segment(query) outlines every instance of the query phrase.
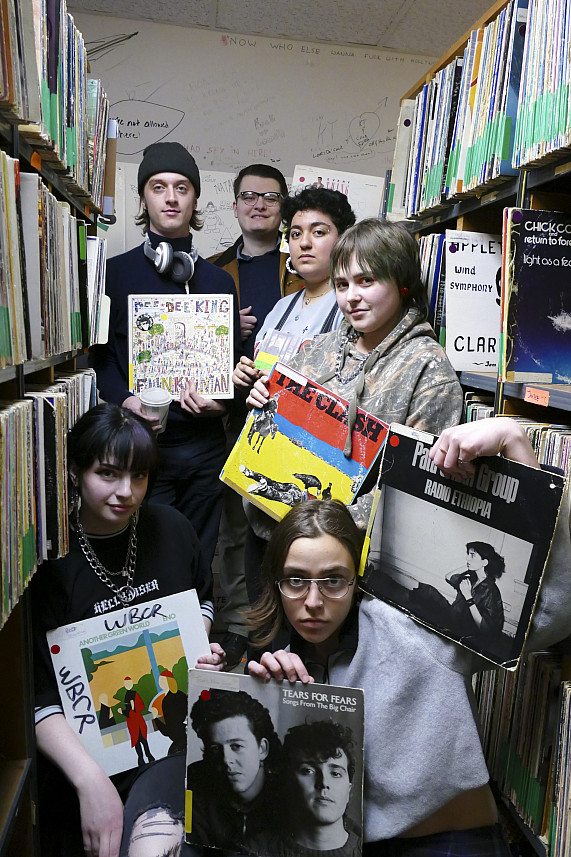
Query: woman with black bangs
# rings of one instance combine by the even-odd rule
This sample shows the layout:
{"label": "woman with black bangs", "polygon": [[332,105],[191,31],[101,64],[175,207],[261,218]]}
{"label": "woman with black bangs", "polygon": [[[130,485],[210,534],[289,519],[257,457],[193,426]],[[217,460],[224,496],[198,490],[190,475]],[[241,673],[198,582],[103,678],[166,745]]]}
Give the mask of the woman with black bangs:
{"label": "woman with black bangs", "polygon": [[[212,622],[211,575],[203,561],[198,540],[188,520],[171,506],[143,503],[157,471],[159,454],[155,436],[147,421],[115,404],[100,404],[82,416],[68,434],[70,517],[70,548],[67,556],[43,564],[31,584],[34,637],[34,672],[37,744],[41,752],[40,808],[43,857],[87,854],[99,857],[117,857],[123,822],[123,796],[127,793],[136,770],[110,778],[86,750],[64,716],[46,639],[46,631],[108,612],[192,589],[197,590],[207,634]],[[200,659],[205,667],[222,668],[224,655],[218,644],[212,644],[211,651]]]}

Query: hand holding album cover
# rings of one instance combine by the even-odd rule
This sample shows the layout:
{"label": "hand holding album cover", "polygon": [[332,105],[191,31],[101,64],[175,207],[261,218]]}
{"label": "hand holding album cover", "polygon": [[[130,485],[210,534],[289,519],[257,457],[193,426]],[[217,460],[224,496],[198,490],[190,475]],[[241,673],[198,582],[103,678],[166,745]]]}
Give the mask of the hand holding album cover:
{"label": "hand holding album cover", "polygon": [[392,604],[427,626],[505,668],[516,668],[528,632],[561,503],[565,477],[533,468],[499,456],[476,459],[474,475],[460,481],[445,476],[430,459],[429,452],[435,437],[394,423],[387,439],[361,565],[362,589]]}
{"label": "hand holding album cover", "polygon": [[185,829],[187,843],[268,857],[295,857],[306,850],[337,853],[338,857],[359,857],[362,847],[362,822],[364,695],[360,689],[313,684],[266,682],[248,676],[192,670],[189,674],[189,703]]}
{"label": "hand holding album cover", "polygon": [[190,590],[86,619],[48,632],[47,639],[66,719],[90,754],[109,775],[137,767],[177,751],[184,751],[186,744],[187,686],[188,668],[196,663],[197,658],[210,650],[196,591]]}
{"label": "hand holding album cover", "polygon": [[353,501],[383,447],[389,425],[358,407],[352,438],[351,457],[344,454],[347,431],[348,402],[331,391],[278,361],[268,379],[269,398],[264,407],[250,412],[243,429],[225,464],[220,479],[278,521],[295,505],[307,499],[337,499],[348,505]]}

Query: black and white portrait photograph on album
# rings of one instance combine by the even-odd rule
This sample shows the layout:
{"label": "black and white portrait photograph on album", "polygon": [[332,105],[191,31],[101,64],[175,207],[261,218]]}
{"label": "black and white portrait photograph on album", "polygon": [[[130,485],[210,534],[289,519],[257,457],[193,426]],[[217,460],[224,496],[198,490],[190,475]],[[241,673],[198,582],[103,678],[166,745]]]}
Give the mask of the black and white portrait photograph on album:
{"label": "black and white portrait photograph on album", "polygon": [[362,845],[363,691],[315,684],[267,684],[253,677],[190,670],[186,810],[186,842],[195,845],[237,850],[265,857],[296,857],[307,850],[333,852],[341,857],[359,857]]}
{"label": "black and white portrait photograph on album", "polygon": [[470,476],[460,481],[446,476],[432,463],[429,453],[435,437],[393,423],[384,451],[378,485],[368,529],[368,551],[362,562],[361,588],[397,607],[434,630],[503,667],[513,669],[517,664],[526,638],[555,527],[564,484],[564,477],[497,456],[478,459]]}

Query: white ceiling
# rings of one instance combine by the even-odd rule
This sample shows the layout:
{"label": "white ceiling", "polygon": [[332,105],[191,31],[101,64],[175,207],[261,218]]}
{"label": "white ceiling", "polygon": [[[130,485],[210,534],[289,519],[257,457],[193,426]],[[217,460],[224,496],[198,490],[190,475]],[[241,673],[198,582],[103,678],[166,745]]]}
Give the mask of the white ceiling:
{"label": "white ceiling", "polygon": [[115,17],[252,35],[325,42],[341,45],[375,46],[382,49],[435,57],[444,54],[474,23],[491,6],[491,0],[346,0],[314,0],[310,2],[275,0],[68,0],[68,11],[89,14],[111,14]]}

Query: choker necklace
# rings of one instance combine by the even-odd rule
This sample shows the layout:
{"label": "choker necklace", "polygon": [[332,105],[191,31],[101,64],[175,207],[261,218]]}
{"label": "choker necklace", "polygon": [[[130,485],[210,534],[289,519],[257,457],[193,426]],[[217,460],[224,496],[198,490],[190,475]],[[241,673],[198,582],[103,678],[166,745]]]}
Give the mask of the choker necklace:
{"label": "choker necklace", "polygon": [[329,289],[327,289],[327,290],[317,295],[306,297],[304,298],[303,303],[304,306],[308,306],[312,300],[318,299],[328,293]]}
{"label": "choker necklace", "polygon": [[[129,604],[136,597],[136,592],[132,585],[135,570],[137,551],[137,538],[136,531],[139,514],[138,509],[131,517],[129,542],[124,567],[118,572],[112,572],[104,567],[96,555],[90,542],[86,535],[78,515],[74,523],[81,549],[89,564],[100,580],[114,592],[122,603]],[[123,586],[119,586],[110,578],[117,576],[128,578]]]}
{"label": "choker necklace", "polygon": [[366,353],[353,358],[357,363],[356,368],[348,374],[342,375],[345,351],[345,347],[349,342],[353,342],[358,338],[358,334],[352,336],[348,333],[344,340],[341,341],[336,360],[335,369],[335,376],[341,384],[347,384],[356,378],[359,374],[364,364],[371,352]]}

